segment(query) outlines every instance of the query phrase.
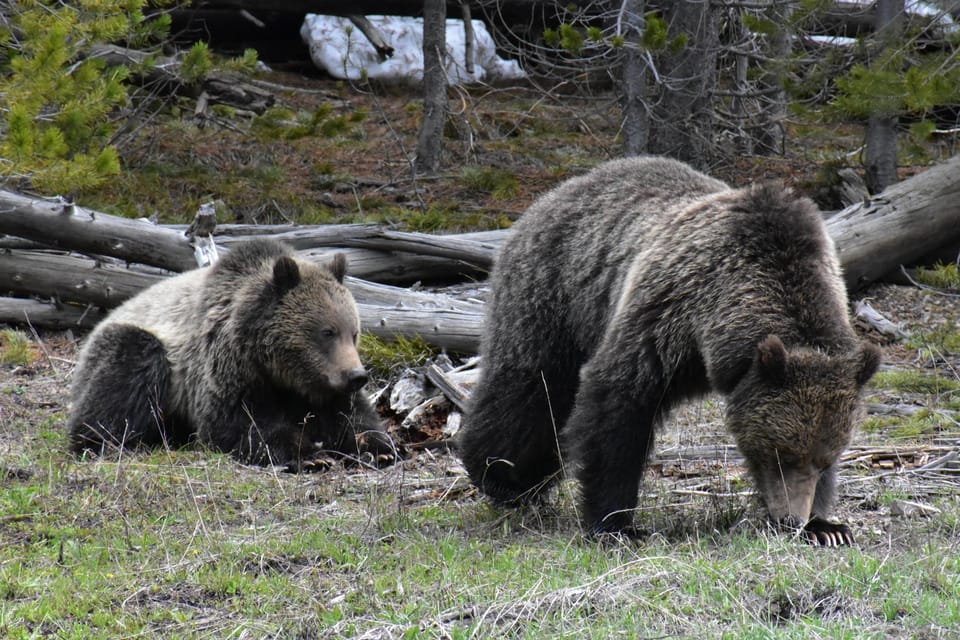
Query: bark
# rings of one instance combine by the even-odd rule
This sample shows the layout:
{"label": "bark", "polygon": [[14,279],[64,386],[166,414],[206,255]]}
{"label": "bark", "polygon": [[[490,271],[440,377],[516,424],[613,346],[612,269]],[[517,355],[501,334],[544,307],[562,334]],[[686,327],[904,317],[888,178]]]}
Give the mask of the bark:
{"label": "bark", "polygon": [[424,112],[418,139],[414,169],[419,174],[435,174],[439,169],[441,160],[443,133],[447,112],[447,81],[442,59],[446,49],[446,6],[444,0],[424,0],[423,38],[424,74],[423,80],[424,100]]}
{"label": "bark", "polygon": [[764,13],[767,19],[778,27],[776,31],[768,37],[764,52],[765,57],[774,62],[766,62],[759,83],[759,92],[762,96],[760,131],[757,135],[754,150],[759,153],[781,155],[785,152],[786,140],[787,95],[784,89],[784,65],[791,55],[793,35],[789,29],[792,20],[793,4],[782,0],[773,0]]}
{"label": "bark", "polygon": [[87,330],[91,329],[106,316],[105,312],[93,306],[83,306],[64,304],[58,304],[30,299],[0,297],[0,325],[25,325],[40,329],[64,330],[71,329],[80,329]]}
{"label": "bark", "polygon": [[897,128],[898,117],[893,116],[871,116],[868,120],[865,133],[864,146],[864,158],[865,180],[869,192],[874,194],[897,182],[898,151]]}
{"label": "bark", "polygon": [[652,109],[648,150],[651,154],[664,155],[683,161],[704,170],[708,169],[712,160],[715,117],[712,102],[717,79],[717,57],[719,49],[719,28],[716,8],[705,0],[681,0],[663,4],[662,13],[669,26],[668,38],[672,40],[685,34],[688,43],[680,50],[673,53],[670,46],[658,56],[660,77],[656,95],[651,97]]}
{"label": "bark", "polygon": [[889,188],[868,201],[852,205],[827,220],[826,225],[837,246],[848,289],[854,291],[882,278],[886,274],[915,259],[929,254],[942,247],[960,247],[960,155]]}
{"label": "bark", "polygon": [[621,32],[625,35],[625,44],[622,55],[620,98],[623,120],[624,155],[631,156],[643,154],[647,149],[649,133],[649,119],[647,97],[647,56],[641,45],[641,37],[644,27],[643,20],[644,4],[643,0],[627,0],[623,6],[624,10],[618,20]]}
{"label": "bark", "polygon": [[[867,187],[871,193],[877,193],[897,182],[897,171],[898,149],[896,128],[898,119],[895,113],[877,112],[868,119],[865,135],[865,155],[864,162]],[[879,45],[873,55],[878,58],[882,57],[889,48],[901,46],[900,40],[904,0],[879,0],[875,3],[876,11],[876,38]]]}
{"label": "bark", "polygon": [[10,292],[56,299],[61,301],[95,305],[105,308],[115,307],[144,288],[161,280],[163,276],[139,273],[114,265],[101,263],[93,259],[61,253],[26,251],[8,251],[0,253],[0,292]]}
{"label": "bark", "polygon": [[193,250],[187,237],[182,233],[159,227],[143,220],[132,220],[97,212],[69,204],[57,203],[0,190],[0,233],[37,241],[52,247],[115,257],[131,262],[149,264],[174,271],[182,271],[196,266]]}

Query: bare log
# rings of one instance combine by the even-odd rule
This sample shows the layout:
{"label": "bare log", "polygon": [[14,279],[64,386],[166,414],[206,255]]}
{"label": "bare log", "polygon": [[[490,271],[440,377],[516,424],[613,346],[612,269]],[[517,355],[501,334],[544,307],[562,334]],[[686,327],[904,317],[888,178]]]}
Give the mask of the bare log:
{"label": "bare log", "polygon": [[25,325],[40,329],[64,330],[69,329],[91,329],[107,315],[97,307],[39,301],[31,299],[0,297],[0,324],[17,325]]}
{"label": "bare log", "polygon": [[0,233],[29,239],[57,248],[111,256],[130,262],[148,264],[175,271],[182,271],[195,266],[195,258],[188,239],[181,233],[159,227],[143,220],[133,220],[85,209],[72,204],[57,203],[0,190]]}
{"label": "bare log", "polygon": [[80,256],[60,253],[28,251],[17,251],[0,252],[0,292],[12,292],[110,308],[118,305],[144,288],[161,280],[163,276],[140,273]]}
{"label": "bare log", "polygon": [[329,262],[336,253],[344,254],[348,262],[348,273],[355,277],[380,283],[396,285],[411,284],[417,282],[443,283],[482,279],[486,277],[487,271],[459,261],[407,253],[393,253],[375,250],[342,248],[331,248],[327,249],[310,249],[299,252],[303,257],[319,263]]}
{"label": "bare log", "polygon": [[[476,302],[464,302],[449,296],[377,284],[350,277],[346,284],[357,300],[364,330],[384,338],[420,335],[428,344],[453,351],[471,353],[477,350],[482,322],[482,305]],[[81,256],[60,253],[12,250],[0,253],[0,291],[51,298],[110,309],[163,277],[159,275],[141,273]],[[47,308],[44,317],[49,319],[45,326],[65,326],[77,319],[76,311],[65,312]],[[26,321],[19,308],[12,304],[6,313],[0,314],[0,322],[22,324]],[[31,303],[28,308],[36,312],[41,308]]]}
{"label": "bare log", "polygon": [[[462,235],[438,235],[390,230],[381,225],[371,224],[353,224],[349,225],[329,225],[303,228],[271,235],[276,239],[287,243],[296,249],[302,249],[328,246],[373,249],[392,252],[396,251],[449,259],[487,270],[492,266],[499,243],[485,242]],[[228,246],[234,241],[217,236],[218,242]]]}
{"label": "bare log", "polygon": [[379,337],[390,339],[400,336],[419,336],[428,344],[447,350],[465,353],[476,353],[478,348],[483,318],[482,313],[458,309],[420,309],[409,307],[386,307],[360,303],[358,306],[363,330]]}
{"label": "bare log", "polygon": [[868,201],[850,206],[827,220],[826,225],[837,246],[848,289],[854,291],[880,279],[886,274],[915,259],[929,254],[944,246],[960,246],[960,155],[890,187]]}

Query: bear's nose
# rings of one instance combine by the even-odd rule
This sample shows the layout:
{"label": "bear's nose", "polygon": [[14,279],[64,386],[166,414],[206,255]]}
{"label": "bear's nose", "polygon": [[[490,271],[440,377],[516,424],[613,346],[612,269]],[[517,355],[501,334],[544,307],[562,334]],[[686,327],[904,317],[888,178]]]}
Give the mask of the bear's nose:
{"label": "bear's nose", "polygon": [[347,387],[348,391],[353,392],[360,390],[368,381],[368,375],[366,371],[362,366],[358,368],[352,369],[347,372]]}

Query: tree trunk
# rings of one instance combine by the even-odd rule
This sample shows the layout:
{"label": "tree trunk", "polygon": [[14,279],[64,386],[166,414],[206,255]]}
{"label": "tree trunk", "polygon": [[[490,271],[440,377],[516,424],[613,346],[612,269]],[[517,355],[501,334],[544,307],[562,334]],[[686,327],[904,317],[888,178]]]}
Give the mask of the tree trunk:
{"label": "tree trunk", "polygon": [[414,170],[419,174],[434,174],[439,170],[442,150],[443,131],[447,113],[447,82],[442,59],[446,52],[445,32],[446,12],[446,3],[442,0],[424,0],[423,36],[424,74],[423,80],[424,98],[424,114],[418,137]]}
{"label": "tree trunk", "polygon": [[[866,183],[870,193],[878,193],[897,181],[897,169],[898,151],[896,127],[897,123],[897,114],[879,112],[872,115],[868,120],[865,136],[865,155],[864,159]],[[877,0],[876,5],[876,37],[878,45],[873,57],[880,59],[889,48],[902,46],[900,39],[902,20],[904,9],[904,0]]]}
{"label": "tree trunk", "polygon": [[644,9],[644,0],[626,0],[618,20],[619,32],[625,36],[625,45],[623,49],[620,84],[620,98],[623,117],[623,139],[625,156],[633,156],[645,153],[647,149],[649,132],[649,123],[647,99],[647,53],[642,49],[641,38],[644,27],[643,15]]}
{"label": "tree trunk", "polygon": [[[717,20],[717,10],[704,0],[679,0],[675,2],[664,3],[662,13],[669,26],[667,50],[658,56],[661,81],[651,101],[653,105],[648,149],[651,154],[665,155],[688,163],[703,170],[709,169],[713,153],[714,116],[712,101],[717,75],[716,63],[719,47],[719,26]],[[681,36],[687,36],[686,44],[679,51],[672,51],[672,44]]]}
{"label": "tree trunk", "polygon": [[762,97],[760,127],[756,137],[755,152],[762,154],[783,154],[786,146],[786,133],[785,122],[787,114],[787,97],[784,87],[784,66],[791,56],[793,35],[789,29],[793,11],[793,3],[782,0],[772,0],[770,6],[764,12],[766,19],[776,26],[776,31],[767,38],[764,54],[769,61],[765,63],[759,84],[759,93]]}

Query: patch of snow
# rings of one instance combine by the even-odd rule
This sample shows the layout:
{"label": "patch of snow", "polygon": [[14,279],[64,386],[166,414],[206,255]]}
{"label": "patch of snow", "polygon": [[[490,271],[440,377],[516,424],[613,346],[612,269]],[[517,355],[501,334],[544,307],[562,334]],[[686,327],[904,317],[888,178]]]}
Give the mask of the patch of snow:
{"label": "patch of snow", "polygon": [[[393,56],[382,62],[378,60],[376,51],[366,38],[346,17],[307,14],[301,29],[301,37],[308,46],[313,63],[337,79],[360,80],[365,74],[369,79],[414,83],[422,82],[424,65],[422,50],[423,31],[421,18],[392,16],[366,16],[369,20],[384,36],[387,43],[394,48]],[[475,39],[474,46],[474,72],[469,74],[465,67],[465,34],[463,20],[447,19],[446,24],[446,55],[444,59],[448,85],[515,80],[526,76],[516,61],[502,59],[497,54],[493,40],[482,21],[472,20]]]}

